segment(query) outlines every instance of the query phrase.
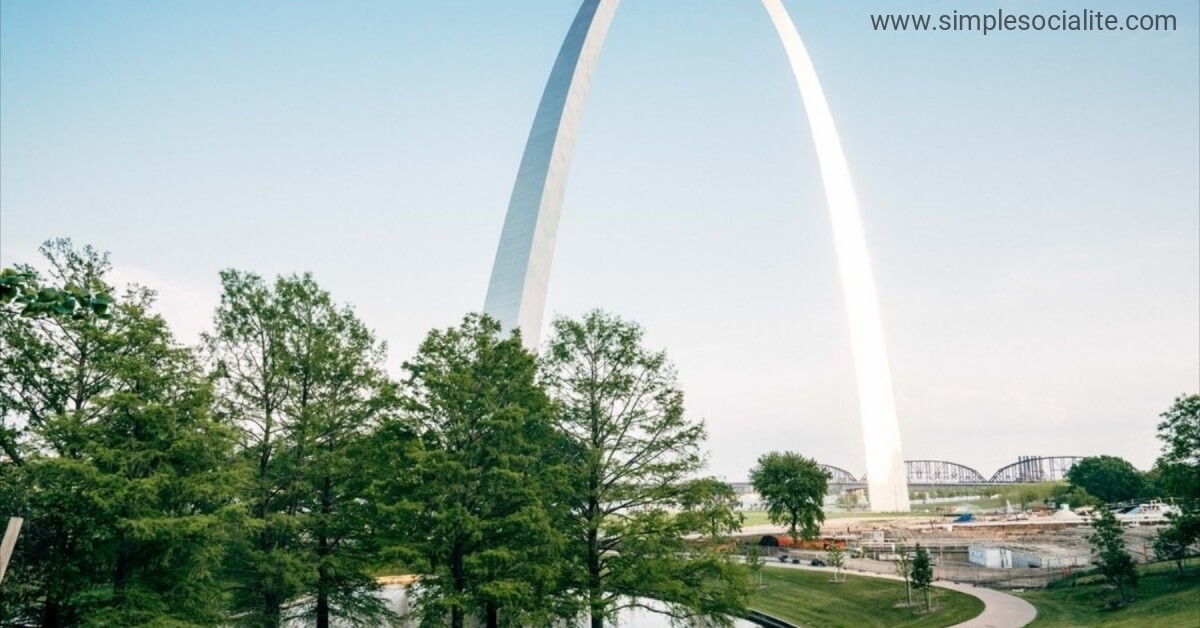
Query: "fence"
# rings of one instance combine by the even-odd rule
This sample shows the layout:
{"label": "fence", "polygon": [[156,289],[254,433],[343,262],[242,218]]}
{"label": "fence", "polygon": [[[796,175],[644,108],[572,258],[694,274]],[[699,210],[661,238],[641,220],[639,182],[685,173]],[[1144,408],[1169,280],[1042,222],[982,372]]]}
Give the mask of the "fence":
{"label": "fence", "polygon": [[[946,581],[998,589],[1044,588],[1057,581],[1070,578],[1077,572],[1088,569],[1088,567],[1047,568],[1043,567],[1025,568],[989,568],[966,562],[947,560],[933,553],[935,580]],[[847,555],[842,572],[890,575],[897,575],[896,562],[869,558],[851,558]],[[759,551],[766,561],[774,561],[784,557],[790,562],[794,559],[805,565],[815,559],[827,560],[827,552],[816,550],[790,550],[786,548],[760,547]]]}

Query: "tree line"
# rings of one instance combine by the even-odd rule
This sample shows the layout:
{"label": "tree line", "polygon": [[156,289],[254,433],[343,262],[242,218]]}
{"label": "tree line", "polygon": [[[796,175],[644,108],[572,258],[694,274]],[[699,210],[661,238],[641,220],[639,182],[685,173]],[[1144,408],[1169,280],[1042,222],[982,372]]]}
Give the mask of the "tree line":
{"label": "tree line", "polygon": [[1107,456],[1084,459],[1070,469],[1068,477],[1073,492],[1082,496],[1097,495],[1099,504],[1092,522],[1093,532],[1089,537],[1095,556],[1098,571],[1117,592],[1117,598],[1105,606],[1124,606],[1136,600],[1136,591],[1140,577],[1136,562],[1126,547],[1122,524],[1107,503],[1135,497],[1150,490],[1172,502],[1177,510],[1167,515],[1168,523],[1157,531],[1152,543],[1156,559],[1174,563],[1182,574],[1188,557],[1200,550],[1200,395],[1179,395],[1171,407],[1161,414],[1156,433],[1162,444],[1161,454],[1150,474],[1140,475],[1124,460]]}
{"label": "tree line", "polygon": [[720,550],[721,535],[741,524],[726,486],[701,476],[705,426],[687,416],[674,369],[665,353],[648,348],[639,325],[601,311],[555,320],[543,353],[536,356],[486,314],[468,314],[457,327],[430,331],[398,379],[387,374],[387,347],[349,306],[339,303],[308,274],[267,278],[234,269],[221,272],[221,300],[198,347],[181,344],[154,308],[154,291],[135,285],[119,295],[109,283],[109,256],[58,239],[42,246],[48,271],[21,265],[0,275],[0,514],[26,520],[0,591],[0,624],[53,626],[200,625],[383,625],[397,619],[378,594],[378,574],[421,573],[413,617],[423,625],[528,626],[587,618],[593,627],[607,626],[622,608],[657,599],[657,609],[678,618],[707,616],[722,624],[744,611],[751,589],[747,568]]}
{"label": "tree line", "polygon": [[1004,496],[1020,503],[1022,508],[1028,503],[1051,502],[1092,509],[1091,532],[1088,536],[1097,569],[1117,594],[1116,599],[1105,602],[1105,606],[1120,607],[1135,601],[1140,574],[1136,561],[1127,547],[1123,523],[1117,516],[1116,508],[1150,498],[1160,498],[1172,509],[1153,537],[1152,544],[1155,559],[1172,563],[1183,573],[1187,559],[1200,551],[1200,394],[1182,394],[1162,413],[1157,428],[1157,437],[1162,444],[1160,455],[1149,472],[1141,472],[1125,459],[1107,455],[1084,457],[1068,470],[1065,483],[1021,486]]}

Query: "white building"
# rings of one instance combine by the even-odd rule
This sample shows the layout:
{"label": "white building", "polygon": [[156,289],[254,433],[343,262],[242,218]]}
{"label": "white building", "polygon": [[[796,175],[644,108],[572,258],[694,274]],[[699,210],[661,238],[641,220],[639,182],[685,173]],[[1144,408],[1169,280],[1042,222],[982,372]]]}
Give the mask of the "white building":
{"label": "white building", "polygon": [[989,568],[1059,568],[1085,566],[1090,563],[1090,555],[1086,554],[1071,555],[1067,554],[1044,553],[1035,551],[986,546],[969,546],[968,551],[968,559],[970,563]]}

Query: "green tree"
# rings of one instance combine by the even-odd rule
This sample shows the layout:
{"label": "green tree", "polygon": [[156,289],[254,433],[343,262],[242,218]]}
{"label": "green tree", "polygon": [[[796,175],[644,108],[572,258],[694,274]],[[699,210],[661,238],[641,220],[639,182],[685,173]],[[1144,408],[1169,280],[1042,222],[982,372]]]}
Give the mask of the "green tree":
{"label": "green tree", "polygon": [[760,548],[756,543],[748,546],[745,562],[753,577],[756,587],[760,588],[763,586],[762,571],[765,566],[765,561]]}
{"label": "green tree", "polygon": [[832,543],[827,552],[827,563],[835,568],[835,576],[834,581],[837,582],[842,580],[841,570],[845,563],[845,553],[841,546],[836,543]]}
{"label": "green tree", "polygon": [[913,603],[912,598],[912,585],[913,565],[912,556],[906,546],[901,544],[896,547],[896,557],[895,565],[896,573],[904,580],[905,584],[907,602],[907,606],[911,607]]}
{"label": "green tree", "polygon": [[[21,444],[28,430],[41,427],[52,417],[69,411],[86,412],[92,398],[105,391],[109,376],[102,365],[105,356],[116,354],[119,349],[111,332],[120,323],[94,316],[58,316],[51,310],[50,315],[26,316],[0,316],[0,332],[3,344],[0,348],[0,436],[0,451],[11,461],[19,464],[24,456]],[[111,269],[109,256],[90,247],[77,250],[68,239],[47,241],[40,250],[48,268],[47,275],[50,280],[63,285],[85,285],[105,294],[112,292],[104,278]],[[7,276],[10,282],[16,274],[35,282],[41,274],[31,266],[21,266]],[[20,284],[9,284],[10,291],[23,290]]]}
{"label": "green tree", "polygon": [[771,452],[760,456],[750,475],[752,484],[767,506],[768,519],[773,523],[788,526],[788,532],[794,543],[801,537],[808,539],[815,538],[819,533],[820,525],[824,520],[823,501],[826,494],[829,476],[815,461],[792,452]]}
{"label": "green tree", "polygon": [[360,470],[367,484],[362,504],[370,508],[370,517],[374,523],[376,554],[375,558],[376,570],[386,575],[418,573],[427,568],[419,541],[423,536],[419,527],[419,519],[423,511],[420,463],[422,447],[415,422],[403,415],[384,419],[360,448]]}
{"label": "green tree", "polygon": [[[101,282],[82,284],[68,283],[62,288],[40,285],[38,273],[29,266],[0,269],[0,316],[20,315],[26,317],[57,317],[84,318],[92,316],[103,318],[109,316],[109,309],[113,303],[108,287]],[[44,247],[60,247],[71,248],[70,239],[48,242]]]}
{"label": "green tree", "polygon": [[1190,532],[1186,527],[1178,525],[1178,521],[1173,520],[1170,525],[1160,528],[1155,537],[1152,545],[1155,555],[1159,560],[1175,562],[1180,572],[1184,572],[1184,562],[1188,556],[1192,540]]}
{"label": "green tree", "polygon": [[1112,511],[1105,506],[1101,506],[1092,522],[1093,532],[1088,538],[1097,557],[1097,566],[1108,582],[1116,587],[1121,606],[1131,601],[1126,589],[1136,588],[1138,581],[1138,574],[1134,560],[1125,547],[1122,527]]}
{"label": "green tree", "polygon": [[924,607],[927,612],[931,610],[930,590],[932,586],[934,575],[931,558],[928,552],[918,542],[911,564],[911,575],[912,587],[922,592],[923,596]]}
{"label": "green tree", "polygon": [[1043,483],[1031,483],[1015,485],[1006,489],[1001,492],[1002,497],[1012,503],[1016,503],[1023,510],[1029,506],[1038,504],[1067,492],[1071,485],[1063,483],[1041,482]]}
{"label": "green tree", "polygon": [[1157,436],[1163,444],[1163,450],[1156,466],[1161,469],[1162,483],[1169,495],[1194,508],[1200,500],[1200,394],[1177,396],[1172,407],[1160,415],[1162,420],[1157,427]]}
{"label": "green tree", "polygon": [[[228,532],[235,472],[230,465],[233,435],[210,414],[211,391],[190,351],[176,344],[161,317],[152,314],[153,292],[135,288],[107,316],[88,315],[0,318],[0,407],[6,427],[5,454],[0,461],[0,508],[23,516],[27,521],[0,602],[0,622],[50,626],[79,625],[213,624],[224,608],[216,572]],[[85,247],[81,252],[62,239],[42,247],[54,280],[69,285],[88,285],[111,291],[103,279],[109,268],[107,257]]]}
{"label": "green tree", "polygon": [[1163,442],[1163,452],[1154,466],[1158,473],[1158,483],[1169,497],[1177,503],[1183,512],[1171,520],[1171,527],[1177,528],[1173,535],[1189,545],[1200,542],[1200,395],[1179,395],[1170,409],[1159,416],[1163,419],[1158,425],[1158,439]]}
{"label": "green tree", "polygon": [[856,510],[859,506],[860,501],[858,492],[854,490],[847,490],[841,492],[836,499],[837,506],[843,510],[849,512]]}
{"label": "green tree", "polygon": [[257,275],[230,270],[221,272],[222,298],[214,316],[213,330],[202,338],[217,386],[217,408],[221,416],[239,430],[240,456],[249,476],[244,495],[248,519],[244,533],[232,546],[228,568],[233,609],[241,623],[251,626],[276,627],[282,624],[289,603],[312,588],[314,567],[302,544],[299,505],[293,499],[295,477],[286,453],[294,419],[286,410],[294,395],[295,385],[289,369],[286,340],[289,329],[287,312],[277,292]]}
{"label": "green tree", "polygon": [[246,496],[253,524],[234,556],[235,603],[247,624],[276,626],[289,614],[326,628],[334,617],[356,623],[377,623],[389,616],[371,576],[377,541],[373,506],[365,500],[372,478],[361,465],[370,433],[382,422],[395,415],[399,407],[396,385],[384,374],[385,348],[348,307],[336,305],[309,275],[281,277],[271,287],[255,275],[227,271],[221,274],[225,293],[215,318],[215,331],[205,338],[221,390],[219,407],[228,420],[241,428],[243,451],[253,477]]}
{"label": "green tree", "polygon": [[1067,479],[1071,487],[1081,489],[1106,503],[1114,503],[1137,498],[1144,495],[1146,487],[1142,474],[1127,461],[1119,457],[1104,455],[1084,458],[1071,467],[1067,473]]}
{"label": "green tree", "polygon": [[579,319],[557,318],[543,358],[543,378],[560,412],[560,429],[568,436],[573,489],[570,504],[571,522],[565,526],[571,541],[569,555],[581,557],[566,590],[578,591],[594,628],[600,628],[624,606],[641,604],[638,598],[652,598],[665,604],[665,612],[679,619],[706,615],[723,624],[744,611],[750,587],[745,566],[725,555],[688,548],[682,539],[689,533],[713,534],[711,525],[697,526],[704,518],[673,516],[668,510],[687,496],[687,478],[702,468],[699,447],[705,436],[704,423],[690,420],[684,415],[683,396],[666,353],[645,348],[641,326],[594,310]]}
{"label": "green tree", "polygon": [[329,628],[331,617],[364,624],[377,623],[388,615],[375,593],[377,588],[371,575],[376,547],[374,511],[363,499],[369,479],[361,463],[369,434],[398,411],[397,387],[384,372],[386,348],[347,306],[335,306],[329,294],[318,286],[308,274],[279,281],[275,289],[283,306],[288,332],[284,337],[286,368],[294,385],[294,394],[288,398],[284,409],[292,419],[285,457],[291,461],[290,501],[302,512],[302,535],[316,565],[312,613],[317,628]]}
{"label": "green tree", "polygon": [[1160,532],[1155,542],[1155,549],[1160,555],[1176,561],[1181,571],[1190,547],[1200,542],[1200,395],[1179,395],[1169,409],[1159,416],[1163,419],[1157,426],[1157,436],[1163,444],[1162,454],[1155,464],[1159,484],[1167,496],[1173,499],[1180,508],[1180,512],[1171,516],[1169,526]]}
{"label": "green tree", "polygon": [[[53,490],[34,490],[34,486],[71,487],[67,478],[51,478],[50,467],[29,468],[30,456],[72,456],[58,439],[40,437],[60,415],[77,414],[81,421],[96,421],[100,412],[96,401],[108,392],[113,370],[104,360],[118,351],[114,329],[121,321],[51,315],[47,316],[0,316],[0,473],[0,494],[7,504],[6,514],[23,515],[26,521],[6,582],[4,598],[0,598],[0,615],[27,618],[37,616],[36,622],[52,626],[76,622],[85,611],[80,594],[104,579],[103,568],[88,556],[93,531],[104,528],[89,509],[80,508],[74,493],[59,495]],[[88,248],[78,252],[67,240],[47,241],[40,249],[51,280],[61,283],[102,284],[111,266],[107,255]],[[37,278],[40,274],[31,267],[19,267],[22,277]]]}
{"label": "green tree", "polygon": [[731,486],[725,482],[710,477],[689,481],[684,484],[679,504],[683,510],[680,516],[696,518],[691,526],[701,530],[710,542],[715,545],[726,539],[730,534],[740,531],[745,517],[737,508],[740,504],[737,495]]}
{"label": "green tree", "polygon": [[417,470],[423,508],[416,522],[423,535],[421,546],[432,576],[425,581],[421,611],[427,622],[449,619],[451,627],[461,628],[469,616],[481,617],[487,626],[546,624],[556,612],[558,587],[562,584],[564,547],[559,524],[565,516],[559,505],[564,503],[566,474],[557,462],[559,439],[553,429],[553,412],[543,388],[536,382],[537,358],[522,347],[519,333],[502,338],[500,324],[486,315],[468,315],[459,327],[429,333],[414,358],[407,363],[406,411],[416,421],[423,445]]}
{"label": "green tree", "polygon": [[[173,345],[162,318],[148,318],[122,339],[123,353],[114,360],[113,391],[96,402],[101,412],[96,421],[80,421],[78,414],[61,415],[47,427],[57,441],[79,455],[45,459],[58,477],[73,478],[104,523],[102,552],[111,554],[112,601],[91,615],[88,623],[99,625],[145,625],[167,621],[203,625],[219,622],[225,609],[219,578],[220,563],[236,514],[233,502],[238,469],[231,467],[234,433],[211,415],[211,390],[190,350]],[[118,316],[129,319],[145,316],[132,304],[118,308]]]}
{"label": "green tree", "polygon": [[1073,508],[1100,505],[1102,502],[1082,488],[1068,484],[1056,484],[1052,497],[1057,504],[1066,504]]}

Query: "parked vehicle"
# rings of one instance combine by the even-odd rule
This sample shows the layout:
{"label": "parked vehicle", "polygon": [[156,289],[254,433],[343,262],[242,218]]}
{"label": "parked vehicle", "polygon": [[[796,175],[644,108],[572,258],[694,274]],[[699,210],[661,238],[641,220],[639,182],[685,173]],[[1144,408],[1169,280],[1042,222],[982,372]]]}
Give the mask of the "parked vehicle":
{"label": "parked vehicle", "polygon": [[818,567],[825,567],[826,565],[825,561],[818,559],[813,559],[810,563],[811,566]]}

